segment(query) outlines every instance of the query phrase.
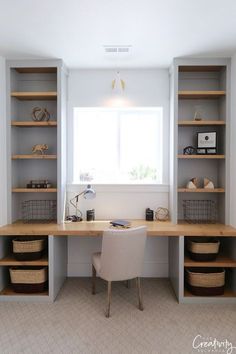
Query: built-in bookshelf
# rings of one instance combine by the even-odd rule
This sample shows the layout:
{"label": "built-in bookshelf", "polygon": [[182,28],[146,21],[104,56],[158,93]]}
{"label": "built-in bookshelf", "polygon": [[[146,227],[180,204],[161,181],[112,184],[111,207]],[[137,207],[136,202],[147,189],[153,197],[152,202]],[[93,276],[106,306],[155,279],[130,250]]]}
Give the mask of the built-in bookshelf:
{"label": "built-in bookshelf", "polygon": [[[9,126],[9,159],[8,180],[9,184],[8,189],[8,219],[9,223],[22,219],[22,202],[29,200],[57,200],[57,221],[62,222],[64,212],[66,176],[65,165],[66,151],[65,147],[66,133],[65,125],[66,99],[66,72],[61,60],[50,61],[18,60],[16,61],[8,61],[7,70],[7,75],[8,87],[7,94],[8,103],[7,110]],[[26,188],[30,181],[40,181],[48,180],[50,184],[50,188]],[[48,111],[49,116],[42,118],[33,116],[33,110],[36,108]],[[33,152],[33,146],[38,145],[47,145],[47,149],[41,152],[39,151]]]}
{"label": "built-in bookshelf", "polygon": [[[184,209],[188,205],[197,205],[197,203],[186,204],[186,201],[201,202],[212,202],[216,207],[216,216],[215,223],[230,225],[229,214],[229,198],[230,190],[229,175],[230,171],[229,160],[230,94],[230,59],[202,59],[198,59],[175,59],[171,71],[171,108],[170,131],[170,210],[172,222],[180,224],[186,223]],[[170,273],[179,302],[206,303],[236,302],[236,267],[235,238],[231,237],[222,240],[220,252],[215,261],[209,262],[196,262],[191,259],[186,251],[185,242],[187,234],[178,239],[170,238]],[[224,295],[219,297],[193,296],[186,287],[185,278],[185,271],[186,267],[218,267],[226,269],[226,281]],[[216,153],[202,153],[198,150],[197,133],[216,132]],[[186,188],[188,183],[192,178],[197,178],[197,189]],[[214,189],[204,188],[204,177],[214,182]],[[199,235],[201,235],[201,229],[208,225],[199,223]],[[184,149],[189,146],[192,149]],[[177,266],[179,272],[175,271]]]}
{"label": "built-in bookshelf", "polygon": [[[57,212],[54,221],[60,223],[64,220],[66,175],[66,108],[67,86],[67,70],[61,60],[9,60],[6,65],[7,93],[7,170],[8,181],[7,190],[7,212],[9,225],[22,219],[22,207],[24,202],[41,200],[46,201],[51,200],[57,204]],[[50,302],[54,300],[66,276],[66,257],[61,257],[62,249],[66,250],[67,245],[65,237],[57,239],[50,235],[36,236],[37,237],[44,237],[47,246],[41,259],[33,261],[19,261],[13,256],[12,241],[16,236],[4,235],[0,237],[0,301],[43,301]],[[48,287],[41,293],[21,293],[15,292],[11,284],[9,271],[10,267],[26,267],[46,267],[48,274]],[[32,114],[35,107],[45,110],[50,114],[42,119]],[[48,181],[43,188],[31,188],[30,181]],[[45,149],[34,151],[33,146],[46,144]],[[28,225],[33,233],[35,223]],[[18,237],[26,237],[21,232]]]}
{"label": "built-in bookshelf", "polygon": [[[226,188],[228,188],[226,183],[227,167],[226,135],[227,125],[227,64],[219,66],[209,65],[204,67],[203,72],[199,66],[191,65],[186,66],[178,65],[178,71],[177,114],[176,120],[177,128],[177,171],[176,175],[177,183],[177,220],[184,220],[183,205],[185,199],[196,200],[211,200],[216,203],[217,213],[217,222],[226,223]],[[184,154],[184,147],[191,146],[197,150],[197,133],[216,132],[216,154],[199,154],[195,152],[192,154]],[[204,178],[209,178],[214,184],[215,190],[208,190],[203,188],[203,182]],[[189,190],[186,188],[188,181],[193,178],[197,178],[198,185],[196,190]],[[197,113],[197,119],[194,118]]]}

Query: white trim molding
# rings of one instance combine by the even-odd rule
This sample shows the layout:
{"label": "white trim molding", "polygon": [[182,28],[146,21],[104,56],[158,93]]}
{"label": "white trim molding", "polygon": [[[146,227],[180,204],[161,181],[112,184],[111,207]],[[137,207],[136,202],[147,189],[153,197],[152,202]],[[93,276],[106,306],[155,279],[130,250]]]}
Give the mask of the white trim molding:
{"label": "white trim molding", "polygon": [[[93,188],[95,189],[97,193],[151,193],[168,193],[169,191],[169,185],[165,184],[150,185],[144,184],[92,184]],[[84,184],[68,184],[67,187],[67,192],[76,193],[85,188],[88,183]]]}

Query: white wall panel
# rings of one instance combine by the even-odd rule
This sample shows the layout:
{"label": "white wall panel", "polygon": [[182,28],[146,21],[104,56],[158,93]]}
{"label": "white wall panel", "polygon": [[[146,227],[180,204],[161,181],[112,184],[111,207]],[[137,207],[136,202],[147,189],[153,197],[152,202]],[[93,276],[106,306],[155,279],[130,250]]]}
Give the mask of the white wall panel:
{"label": "white wall panel", "polygon": [[0,56],[0,225],[6,224],[7,220],[7,203],[6,188],[7,182],[6,177],[7,173],[6,156],[6,89],[5,66],[5,59]]}
{"label": "white wall panel", "polygon": [[[165,169],[164,182],[166,185],[161,187],[149,186],[94,186],[97,192],[97,197],[93,200],[80,199],[80,207],[84,215],[86,210],[91,208],[95,208],[96,219],[112,219],[116,218],[145,219],[145,208],[149,207],[155,209],[160,206],[168,207],[168,189],[169,147],[169,74],[167,69],[136,69],[134,70],[122,70],[120,74],[122,79],[126,81],[126,87],[122,97],[121,105],[138,107],[147,106],[162,106],[164,117],[164,152]],[[71,163],[73,154],[72,137],[72,129],[73,107],[95,107],[110,106],[114,104],[114,95],[111,88],[111,83],[115,76],[117,70],[70,70],[68,85],[68,161],[69,183],[71,180]],[[68,276],[85,276],[90,275],[91,269],[91,253],[101,249],[101,240],[95,239],[68,238]],[[148,239],[143,275],[146,276],[157,276],[164,277],[168,275],[168,240],[164,238]],[[74,186],[68,185],[68,197],[70,198],[82,190],[81,186]]]}

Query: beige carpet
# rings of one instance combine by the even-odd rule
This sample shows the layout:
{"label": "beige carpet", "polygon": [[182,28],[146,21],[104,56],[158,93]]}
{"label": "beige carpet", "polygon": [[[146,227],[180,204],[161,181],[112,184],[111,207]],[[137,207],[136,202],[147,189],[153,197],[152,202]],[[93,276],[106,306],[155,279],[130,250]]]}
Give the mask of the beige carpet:
{"label": "beige carpet", "polygon": [[[182,354],[201,353],[192,348],[193,339],[198,334],[220,340],[229,339],[236,347],[236,305],[178,305],[168,280],[164,279],[143,279],[144,301],[145,308],[143,313],[136,308],[136,291],[134,287],[127,289],[123,283],[115,283],[113,287],[113,294],[110,320],[104,317],[105,302],[106,298],[105,285],[101,280],[98,284],[98,294],[94,296],[90,294],[90,280],[86,278],[70,278],[66,282],[55,303],[47,304],[0,303],[0,354],[25,353],[29,354],[46,353],[80,353],[84,354],[91,353],[116,353],[127,354],[131,353],[154,354]],[[210,353],[205,348],[202,353]],[[216,353],[227,353],[221,350]],[[236,353],[236,349],[232,352]]]}

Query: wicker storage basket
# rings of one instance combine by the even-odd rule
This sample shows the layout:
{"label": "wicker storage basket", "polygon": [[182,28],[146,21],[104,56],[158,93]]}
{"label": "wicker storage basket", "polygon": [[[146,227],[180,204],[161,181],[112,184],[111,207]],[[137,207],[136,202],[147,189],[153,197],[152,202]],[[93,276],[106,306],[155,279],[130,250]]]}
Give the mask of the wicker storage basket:
{"label": "wicker storage basket", "polygon": [[45,267],[37,267],[33,268],[25,267],[13,267],[9,269],[12,286],[15,292],[25,293],[29,293],[42,292],[46,289],[47,283],[47,268]]}
{"label": "wicker storage basket", "polygon": [[220,242],[218,239],[214,238],[206,238],[200,237],[198,238],[188,238],[187,243],[187,249],[189,253],[191,259],[195,260],[196,261],[210,261],[215,260],[219,252]]}
{"label": "wicker storage basket", "polygon": [[20,261],[27,261],[40,259],[42,256],[45,245],[45,243],[44,239],[33,239],[33,240],[29,238],[17,238],[12,241],[13,243],[13,253],[15,258]]}
{"label": "wicker storage basket", "polygon": [[222,295],[224,294],[225,276],[225,270],[222,268],[204,268],[190,268],[186,269],[186,280],[188,287],[192,294],[200,296],[211,296]]}

